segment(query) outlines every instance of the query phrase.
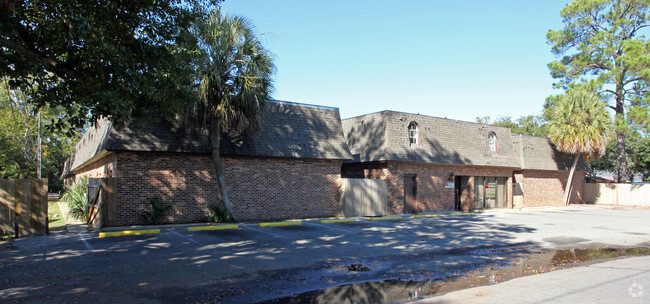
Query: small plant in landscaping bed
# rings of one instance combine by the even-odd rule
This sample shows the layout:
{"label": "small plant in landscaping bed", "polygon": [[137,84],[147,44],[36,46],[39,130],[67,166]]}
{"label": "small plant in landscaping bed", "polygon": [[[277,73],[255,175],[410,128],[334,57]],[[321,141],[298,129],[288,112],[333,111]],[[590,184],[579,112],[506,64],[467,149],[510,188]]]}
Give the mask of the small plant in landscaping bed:
{"label": "small plant in landscaping bed", "polygon": [[87,176],[83,176],[79,181],[71,185],[66,186],[63,196],[61,197],[61,201],[68,203],[69,212],[70,216],[78,220],[85,220],[87,216],[88,209],[87,190],[88,180]]}
{"label": "small plant in landscaping bed", "polygon": [[221,201],[210,203],[208,207],[209,208],[208,219],[210,222],[217,223],[231,222],[233,220],[232,219],[229,213],[225,207],[223,203],[223,201],[219,200]]}
{"label": "small plant in landscaping bed", "polygon": [[160,224],[162,220],[166,217],[168,212],[173,208],[172,204],[165,203],[160,197],[156,196],[147,199],[150,205],[151,209],[144,212],[143,216],[148,224],[154,224],[152,225]]}

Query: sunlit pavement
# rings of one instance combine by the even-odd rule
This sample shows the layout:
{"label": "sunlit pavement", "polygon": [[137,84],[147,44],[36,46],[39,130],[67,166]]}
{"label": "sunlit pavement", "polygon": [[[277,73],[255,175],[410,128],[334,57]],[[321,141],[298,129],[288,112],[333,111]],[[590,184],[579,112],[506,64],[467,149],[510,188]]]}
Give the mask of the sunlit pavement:
{"label": "sunlit pavement", "polygon": [[[397,221],[361,221],[349,223],[322,224],[308,220],[300,226],[270,227],[243,226],[236,230],[188,231],[184,228],[163,228],[159,234],[100,238],[98,234],[78,231],[48,236],[19,239],[10,247],[0,251],[0,301],[28,303],[91,302],[112,302],[167,303],[213,301],[244,303],[259,301],[353,282],[378,280],[383,278],[412,279],[428,278],[451,272],[465,266],[496,261],[503,256],[475,249],[514,246],[530,249],[618,246],[650,247],[650,209],[615,209],[593,207],[570,207],[522,213],[487,213],[468,216],[413,219]],[[367,267],[370,271],[347,271],[343,266],[357,264]]]}
{"label": "sunlit pavement", "polygon": [[412,303],[551,303],[650,303],[650,256],[615,260],[592,265],[561,270],[519,278],[494,285],[477,287],[453,292],[440,296],[432,297],[411,302]]}

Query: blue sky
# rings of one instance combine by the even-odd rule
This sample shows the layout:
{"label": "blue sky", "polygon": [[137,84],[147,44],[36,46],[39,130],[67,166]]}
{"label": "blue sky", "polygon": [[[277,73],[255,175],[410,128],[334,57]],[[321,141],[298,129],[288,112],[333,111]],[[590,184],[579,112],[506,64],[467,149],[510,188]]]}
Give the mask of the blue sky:
{"label": "blue sky", "polygon": [[274,54],[277,70],[274,98],[287,101],[338,107],[343,118],[385,110],[393,110],[468,121],[474,121],[476,117],[488,115],[493,118],[509,116],[515,118],[525,115],[541,113],[546,96],[562,93],[552,88],[553,80],[546,65],[555,59],[545,38],[548,29],[562,29],[560,11],[568,1],[547,0],[543,1],[440,1],[436,0],[424,1],[310,1],[226,0],[221,7],[226,13],[245,16],[253,22],[265,46]]}

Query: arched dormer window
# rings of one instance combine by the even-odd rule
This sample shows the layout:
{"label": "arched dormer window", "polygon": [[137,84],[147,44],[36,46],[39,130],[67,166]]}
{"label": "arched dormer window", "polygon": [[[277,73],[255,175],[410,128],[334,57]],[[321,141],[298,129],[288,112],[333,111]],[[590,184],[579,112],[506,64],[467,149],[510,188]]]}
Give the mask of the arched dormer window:
{"label": "arched dormer window", "polygon": [[418,146],[420,145],[419,134],[419,128],[417,123],[413,122],[411,122],[408,126],[409,145],[412,146]]}
{"label": "arched dormer window", "polygon": [[498,146],[497,137],[495,133],[494,132],[490,132],[488,136],[488,140],[489,146],[491,152],[498,152]]}

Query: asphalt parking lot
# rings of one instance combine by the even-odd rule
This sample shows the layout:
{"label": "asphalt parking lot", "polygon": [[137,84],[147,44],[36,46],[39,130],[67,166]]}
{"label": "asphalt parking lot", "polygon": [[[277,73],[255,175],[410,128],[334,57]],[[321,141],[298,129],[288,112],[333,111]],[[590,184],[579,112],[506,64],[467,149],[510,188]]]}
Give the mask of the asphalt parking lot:
{"label": "asphalt parking lot", "polygon": [[[155,234],[99,238],[99,233],[64,233],[16,240],[11,246],[0,251],[0,261],[3,271],[0,281],[0,301],[30,303],[60,303],[113,302],[118,303],[253,302],[351,282],[377,280],[386,278],[415,279],[456,271],[465,266],[495,261],[503,257],[486,250],[492,248],[515,247],[530,250],[598,246],[650,246],[650,209],[620,209],[578,206],[518,213],[484,213],[471,216],[452,216],[382,221],[371,221],[366,219],[345,223],[322,224],[315,220],[304,221],[298,226],[264,227],[242,224],[239,229],[196,231],[188,231],[186,227],[168,227]],[[363,265],[365,271],[351,271],[347,265]]]}

